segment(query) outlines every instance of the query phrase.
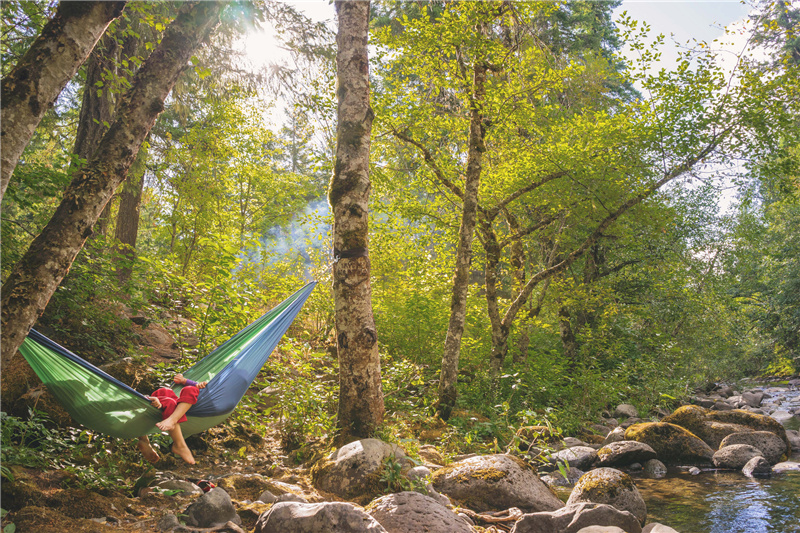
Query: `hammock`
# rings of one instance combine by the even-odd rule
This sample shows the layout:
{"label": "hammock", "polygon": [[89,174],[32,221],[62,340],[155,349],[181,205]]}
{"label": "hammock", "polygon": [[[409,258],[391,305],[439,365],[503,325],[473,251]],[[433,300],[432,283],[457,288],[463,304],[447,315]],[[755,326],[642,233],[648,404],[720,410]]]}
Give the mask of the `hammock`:
{"label": "hammock", "polygon": [[[20,352],[60,404],[67,410],[74,420],[95,431],[119,438],[134,438],[159,431],[154,425],[161,420],[161,411],[151,406],[147,397],[82,359],[36,331],[32,330],[20,348]],[[231,338],[182,374],[187,378],[199,382],[208,380],[208,385],[200,391],[197,403],[187,411],[187,421],[181,424],[182,434],[186,436],[206,430],[225,420],[237,405],[300,310],[317,283],[311,282]],[[173,389],[178,395],[182,386],[175,385]]]}

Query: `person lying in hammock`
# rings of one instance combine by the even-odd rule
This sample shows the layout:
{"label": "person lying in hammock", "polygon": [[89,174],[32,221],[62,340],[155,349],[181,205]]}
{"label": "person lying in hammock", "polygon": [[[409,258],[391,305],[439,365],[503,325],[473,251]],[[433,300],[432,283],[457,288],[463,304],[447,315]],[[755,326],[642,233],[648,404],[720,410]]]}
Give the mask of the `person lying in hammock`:
{"label": "person lying in hammock", "polygon": [[[195,464],[194,458],[183,437],[180,424],[188,419],[185,415],[189,408],[197,402],[199,391],[207,386],[206,381],[200,383],[187,379],[181,374],[177,374],[174,378],[175,383],[183,386],[178,397],[172,389],[166,388],[161,388],[157,390],[148,398],[153,406],[162,410],[162,421],[156,424],[159,429],[168,433],[173,441],[171,451],[190,464]],[[140,437],[137,446],[148,462],[155,462],[159,460],[158,454],[150,443],[148,437],[145,435]]]}

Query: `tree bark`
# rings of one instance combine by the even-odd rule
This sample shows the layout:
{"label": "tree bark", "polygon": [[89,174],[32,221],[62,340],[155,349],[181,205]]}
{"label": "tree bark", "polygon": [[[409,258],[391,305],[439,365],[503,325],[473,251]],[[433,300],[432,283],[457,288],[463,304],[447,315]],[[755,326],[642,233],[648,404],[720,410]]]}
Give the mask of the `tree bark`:
{"label": "tree bark", "polygon": [[373,112],[369,104],[368,41],[369,1],[337,0],[335,4],[338,16],[337,52],[338,110],[337,138],[334,171],[330,187],[329,198],[334,216],[333,243],[336,262],[333,268],[333,286],[339,367],[340,392],[338,409],[339,443],[345,443],[355,438],[371,436],[383,420],[384,408],[376,330],[371,303],[370,262],[368,251],[368,203],[371,186],[369,174],[369,153]]}
{"label": "tree bark", "polygon": [[120,199],[115,232],[115,238],[119,243],[120,264],[117,268],[117,278],[120,286],[124,285],[129,280],[132,273],[132,263],[136,256],[136,246],[140,217],[140,207],[144,183],[144,161],[147,156],[146,151],[140,150],[131,168],[131,176],[123,183],[119,195]]}
{"label": "tree bark", "polygon": [[16,266],[3,286],[1,319],[2,333],[1,362],[4,367],[11,359],[41,313],[82,247],[104,207],[125,177],[143,142],[163,108],[164,101],[178,77],[201,42],[206,39],[217,25],[222,4],[218,2],[186,2],[167,30],[162,40],[135,76],[133,87],[125,94],[119,105],[116,118],[92,157],[75,175],[53,217]]}
{"label": "tree bark", "polygon": [[17,162],[45,113],[86,58],[111,22],[120,15],[127,1],[70,2],[61,1],[54,17],[45,26],[39,36],[19,62],[2,82],[0,105],[2,111],[0,171],[0,200],[4,195]]}
{"label": "tree bark", "polygon": [[473,70],[473,92],[471,99],[471,107],[469,141],[463,198],[462,218],[459,233],[448,329],[446,335],[438,393],[437,412],[443,420],[449,419],[457,398],[457,377],[461,342],[464,330],[472,253],[472,242],[477,217],[479,188],[482,169],[482,157],[485,150],[485,131],[483,123],[482,103],[485,97],[486,66],[480,63],[476,63]]}

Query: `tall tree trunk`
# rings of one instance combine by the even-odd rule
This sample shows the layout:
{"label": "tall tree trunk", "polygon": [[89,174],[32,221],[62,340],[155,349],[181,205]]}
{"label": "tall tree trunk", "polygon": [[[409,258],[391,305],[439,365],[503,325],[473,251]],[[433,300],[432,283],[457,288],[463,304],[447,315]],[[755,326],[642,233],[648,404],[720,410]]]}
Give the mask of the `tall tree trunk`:
{"label": "tall tree trunk", "polygon": [[222,7],[221,2],[186,2],[166,32],[162,40],[135,76],[133,87],[125,95],[119,105],[116,118],[93,156],[76,174],[55,214],[39,236],[32,243],[3,286],[1,319],[2,341],[0,361],[4,367],[11,359],[41,313],[82,247],[98,217],[115,190],[124,179],[143,142],[163,108],[164,101],[178,77],[201,42],[206,39],[217,25]]}
{"label": "tall tree trunk", "polygon": [[471,109],[469,143],[463,200],[463,207],[456,258],[450,314],[443,355],[438,394],[437,413],[445,420],[449,419],[457,398],[457,378],[461,343],[466,317],[466,306],[468,293],[470,268],[472,257],[472,241],[476,223],[478,203],[478,193],[482,168],[482,157],[485,150],[485,133],[481,108],[485,96],[486,66],[476,62],[473,73],[473,92],[471,100]]}
{"label": "tall tree trunk", "polygon": [[2,81],[0,108],[2,112],[2,122],[0,136],[1,153],[0,160],[0,200],[4,195],[17,162],[45,113],[86,58],[111,22],[120,15],[127,1],[107,1],[85,2],[61,1],[54,16],[45,26],[40,34],[20,61]]}
{"label": "tall tree trunk", "polygon": [[144,183],[145,161],[147,157],[147,150],[140,150],[131,168],[129,177],[122,185],[119,195],[120,199],[115,232],[115,238],[119,243],[120,264],[117,268],[117,278],[120,286],[124,285],[129,280],[132,273],[132,262],[136,256],[136,245],[140,216],[140,207]]}
{"label": "tall tree trunk", "polygon": [[337,141],[334,170],[329,196],[334,216],[333,243],[336,262],[333,268],[333,285],[339,366],[340,392],[338,409],[339,441],[345,443],[353,438],[371,436],[383,419],[384,407],[376,330],[371,303],[370,264],[368,252],[368,202],[371,185],[369,175],[369,152],[373,113],[369,103],[368,40],[369,1],[337,0],[335,4],[338,15],[337,55],[338,108]]}
{"label": "tall tree trunk", "polygon": [[564,355],[568,362],[569,369],[573,370],[577,367],[578,359],[578,344],[576,334],[571,325],[571,316],[567,307],[562,305],[559,310],[559,331],[564,351]]}

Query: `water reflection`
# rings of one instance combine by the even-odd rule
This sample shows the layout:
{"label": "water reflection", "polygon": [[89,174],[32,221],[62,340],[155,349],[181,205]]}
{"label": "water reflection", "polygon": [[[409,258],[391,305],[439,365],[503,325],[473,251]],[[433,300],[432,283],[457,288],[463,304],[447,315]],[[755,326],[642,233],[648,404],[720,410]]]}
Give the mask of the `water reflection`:
{"label": "water reflection", "polygon": [[672,527],[682,533],[779,533],[800,532],[800,472],[791,472],[760,479],[750,479],[738,473],[718,472],[706,472],[697,476],[692,476],[687,473],[671,473],[668,477],[658,480],[636,479],[636,484],[646,501],[649,521],[656,521]]}

